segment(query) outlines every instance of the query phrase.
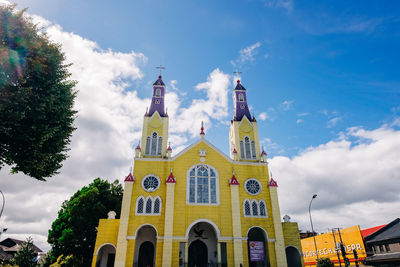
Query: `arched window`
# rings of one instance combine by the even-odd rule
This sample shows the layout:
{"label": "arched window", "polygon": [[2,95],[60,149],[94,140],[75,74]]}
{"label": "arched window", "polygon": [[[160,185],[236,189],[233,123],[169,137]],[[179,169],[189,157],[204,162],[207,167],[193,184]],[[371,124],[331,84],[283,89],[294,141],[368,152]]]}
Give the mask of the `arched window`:
{"label": "arched window", "polygon": [[243,93],[239,93],[238,96],[239,101],[242,102],[244,101],[244,97]]}
{"label": "arched window", "polygon": [[244,136],[244,141],[240,141],[241,158],[246,159],[256,159],[256,155],[255,142],[251,140],[248,136]]}
{"label": "arched window", "polygon": [[161,89],[156,89],[155,92],[155,96],[159,96],[157,97],[161,96]]}
{"label": "arched window", "polygon": [[188,179],[189,181],[187,191],[187,202],[194,204],[217,204],[219,200],[218,197],[218,179],[215,169],[207,165],[198,165],[189,170],[188,175]]}
{"label": "arched window", "polygon": [[250,202],[247,200],[245,200],[244,203],[244,215],[247,216],[251,216]]}
{"label": "arched window", "polygon": [[152,135],[147,137],[146,140],[146,155],[161,155],[162,145],[162,137],[160,136],[158,136],[157,132],[153,132]]}
{"label": "arched window", "polygon": [[139,214],[142,214],[143,212],[144,205],[144,201],[142,197],[139,197],[138,201],[137,199],[137,212],[135,213]]}
{"label": "arched window", "polygon": [[151,214],[152,212],[152,199],[150,197],[146,200],[146,204],[145,213],[147,214]]}
{"label": "arched window", "polygon": [[160,206],[161,202],[160,204],[160,199],[157,197],[154,202],[153,213],[155,214],[159,214],[160,212]]}
{"label": "arched window", "polygon": [[254,216],[258,216],[258,208],[257,201],[253,200],[252,205],[252,215]]}
{"label": "arched window", "polygon": [[267,216],[266,211],[266,206],[264,201],[262,200],[260,200],[259,204],[260,216],[265,217]]}

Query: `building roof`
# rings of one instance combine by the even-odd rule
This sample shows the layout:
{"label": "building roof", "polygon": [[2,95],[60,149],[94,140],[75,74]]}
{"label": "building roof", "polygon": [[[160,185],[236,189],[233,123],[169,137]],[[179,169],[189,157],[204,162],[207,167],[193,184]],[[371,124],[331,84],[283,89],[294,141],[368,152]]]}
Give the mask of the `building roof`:
{"label": "building roof", "polygon": [[368,236],[377,231],[383,227],[387,225],[385,224],[383,225],[375,226],[370,228],[364,229],[360,231],[363,238],[366,238],[364,237]]}
{"label": "building roof", "polygon": [[160,76],[162,75],[158,76],[158,78],[154,84],[152,85],[161,85],[165,86],[165,85],[162,80],[162,76]]}
{"label": "building roof", "polygon": [[365,237],[365,240],[367,244],[381,243],[386,243],[399,242],[400,240],[400,218],[398,218],[388,224],[377,231]]}
{"label": "building roof", "polygon": [[246,90],[242,85],[239,80],[238,80],[237,84],[234,90]]}
{"label": "building roof", "polygon": [[400,262],[400,252],[390,252],[392,253],[376,254],[366,258],[365,261],[368,264],[382,262],[389,262],[393,263],[396,262]]}
{"label": "building roof", "polygon": [[[9,252],[17,252],[21,244],[25,242],[25,241],[15,239],[11,238],[7,238],[0,242],[0,248],[4,250],[2,251]],[[36,245],[33,245],[36,253],[41,252],[42,252],[41,248],[40,250]]]}

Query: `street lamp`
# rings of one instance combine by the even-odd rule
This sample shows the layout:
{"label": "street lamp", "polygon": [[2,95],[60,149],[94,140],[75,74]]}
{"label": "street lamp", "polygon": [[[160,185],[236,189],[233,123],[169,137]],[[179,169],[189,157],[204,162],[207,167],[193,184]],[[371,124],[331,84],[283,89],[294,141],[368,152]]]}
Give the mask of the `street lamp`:
{"label": "street lamp", "polygon": [[315,248],[317,259],[317,263],[318,265],[319,258],[317,246],[315,238],[315,233],[313,227],[312,219],[311,214],[311,206],[313,199],[315,199],[317,196],[317,194],[314,194],[312,197],[312,198],[309,205],[309,214],[310,220],[313,236]]}

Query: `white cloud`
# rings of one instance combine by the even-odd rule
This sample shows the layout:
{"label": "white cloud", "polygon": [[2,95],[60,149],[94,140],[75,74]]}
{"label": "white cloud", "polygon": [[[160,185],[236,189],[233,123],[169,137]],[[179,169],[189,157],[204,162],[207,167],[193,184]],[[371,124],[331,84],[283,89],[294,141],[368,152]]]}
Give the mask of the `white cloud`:
{"label": "white cloud", "polygon": [[292,12],[294,5],[293,0],[266,0],[268,1],[264,1],[265,6],[269,7],[282,8],[286,9],[287,12]]}
{"label": "white cloud", "polygon": [[303,119],[297,119],[296,123],[299,124],[303,122]]}
{"label": "white cloud", "polygon": [[284,101],[280,104],[280,106],[281,108],[286,111],[289,110],[291,110],[293,107],[293,103],[294,101],[292,100],[288,101],[290,100],[286,100]]}
{"label": "white cloud", "polygon": [[256,60],[255,55],[257,54],[258,50],[258,49],[261,45],[261,43],[259,42],[254,43],[254,44],[244,48],[239,51],[239,58],[236,60],[231,60],[230,63],[234,66],[240,66],[246,63],[255,61]]}
{"label": "white cloud", "polygon": [[310,114],[308,113],[300,113],[298,114],[297,115],[297,116],[302,117],[308,116]]}
{"label": "white cloud", "polygon": [[268,114],[265,112],[263,112],[259,114],[258,118],[263,121],[267,119],[268,118],[269,118]]}
{"label": "white cloud", "polygon": [[316,147],[311,147],[299,155],[292,158],[279,156],[271,159],[270,166],[278,182],[282,216],[286,213],[290,215],[294,221],[299,221],[301,230],[310,229],[308,214],[308,205],[313,194],[317,193],[318,197],[313,201],[313,217],[314,227],[319,231],[325,231],[329,228],[338,227],[346,227],[358,224],[363,228],[389,222],[398,217],[398,208],[400,208],[400,197],[398,191],[400,185],[400,132],[384,124],[382,127],[374,130],[368,130],[358,127],[350,128],[344,134],[345,138],[341,138]]}
{"label": "white cloud", "polygon": [[327,128],[331,128],[337,125],[337,124],[341,119],[341,117],[335,117],[331,119],[327,122]]}

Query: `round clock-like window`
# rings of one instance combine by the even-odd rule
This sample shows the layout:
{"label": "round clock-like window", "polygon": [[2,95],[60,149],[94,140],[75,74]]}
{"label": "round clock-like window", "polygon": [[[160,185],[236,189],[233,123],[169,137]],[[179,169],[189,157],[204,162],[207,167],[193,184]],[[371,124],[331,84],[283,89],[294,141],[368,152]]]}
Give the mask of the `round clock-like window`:
{"label": "round clock-like window", "polygon": [[158,189],[160,185],[160,181],[158,177],[151,175],[147,176],[142,179],[142,185],[143,189],[147,191],[148,192],[153,192]]}
{"label": "round clock-like window", "polygon": [[253,178],[249,178],[251,179],[246,180],[245,185],[244,183],[245,189],[248,193],[252,195],[256,195],[260,193],[261,189],[261,185],[259,181]]}

